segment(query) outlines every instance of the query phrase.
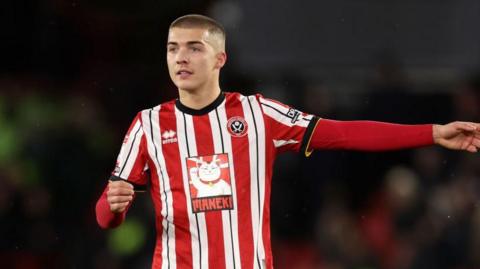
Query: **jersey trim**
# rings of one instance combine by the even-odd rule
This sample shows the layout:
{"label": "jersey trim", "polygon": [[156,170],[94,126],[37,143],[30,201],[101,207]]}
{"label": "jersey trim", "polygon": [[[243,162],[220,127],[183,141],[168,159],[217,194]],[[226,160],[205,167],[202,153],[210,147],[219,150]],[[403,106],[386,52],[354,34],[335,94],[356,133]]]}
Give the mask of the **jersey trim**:
{"label": "jersey trim", "polygon": [[222,92],[220,92],[219,96],[211,103],[205,107],[201,109],[193,109],[186,106],[181,103],[179,99],[175,99],[175,106],[182,112],[191,115],[203,115],[207,114],[212,111],[220,105],[225,99],[225,94]]}
{"label": "jersey trim", "polygon": [[303,137],[302,142],[300,149],[300,152],[304,153],[306,157],[308,157],[312,154],[313,150],[310,150],[309,152],[309,147],[312,135],[314,130],[317,125],[318,121],[321,119],[317,118],[319,117],[313,116],[307,128]]}
{"label": "jersey trim", "polygon": [[123,178],[113,175],[111,175],[109,179],[111,181],[121,181],[121,180],[125,181],[130,184],[133,185],[135,193],[136,192],[145,192],[147,190],[147,186],[145,185],[138,184]]}

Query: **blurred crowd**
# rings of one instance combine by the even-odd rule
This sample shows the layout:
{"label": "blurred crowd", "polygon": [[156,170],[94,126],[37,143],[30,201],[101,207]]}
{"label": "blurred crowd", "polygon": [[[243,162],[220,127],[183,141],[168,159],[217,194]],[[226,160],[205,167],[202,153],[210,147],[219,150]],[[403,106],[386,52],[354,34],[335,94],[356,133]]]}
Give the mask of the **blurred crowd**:
{"label": "blurred crowd", "polygon": [[[370,268],[406,269],[439,268],[471,269],[480,267],[479,233],[480,201],[480,159],[478,155],[454,152],[433,146],[424,148],[382,153],[332,152],[317,152],[309,159],[298,159],[294,156],[281,157],[277,164],[277,173],[274,179],[272,212],[277,268],[323,268],[327,269]],[[326,118],[345,119],[369,119],[405,123],[445,123],[453,120],[478,121],[480,100],[480,76],[474,75],[448,86],[436,85],[437,91],[418,93],[411,90],[420,87],[409,81],[398,66],[380,63],[375,69],[373,79],[365,84],[367,91],[356,99],[365,101],[361,106],[351,110],[340,109],[335,104],[334,92],[320,85],[304,95],[304,106]],[[453,87],[444,92],[441,87]]]}
{"label": "blurred crowd", "polygon": [[[124,134],[137,111],[174,98],[177,91],[169,81],[164,56],[166,26],[174,18],[189,12],[206,13],[213,1],[190,3],[187,10],[180,2],[170,3],[164,8],[157,2],[133,7],[125,2],[109,1],[93,4],[51,0],[43,2],[16,1],[6,5],[13,11],[2,14],[7,39],[1,46],[0,84],[0,268],[24,269],[57,268],[125,269],[132,268],[149,268],[155,241],[154,214],[149,195],[139,195],[129,212],[126,222],[114,230],[101,230],[95,222],[94,206],[114,165]],[[471,269],[480,268],[480,159],[477,154],[455,152],[433,147],[380,153],[336,151],[317,151],[308,159],[296,154],[285,154],[277,160],[273,179],[271,207],[273,251],[276,269]],[[439,77],[428,84],[409,79],[408,68],[389,57],[376,59],[375,66],[367,67],[358,92],[344,91],[327,82],[328,78],[305,79],[300,72],[262,78],[236,69],[232,58],[222,74],[222,89],[247,94],[257,92],[321,117],[342,120],[368,119],[410,124],[445,123],[453,120],[480,121],[480,75],[466,71],[457,79],[449,81]]]}

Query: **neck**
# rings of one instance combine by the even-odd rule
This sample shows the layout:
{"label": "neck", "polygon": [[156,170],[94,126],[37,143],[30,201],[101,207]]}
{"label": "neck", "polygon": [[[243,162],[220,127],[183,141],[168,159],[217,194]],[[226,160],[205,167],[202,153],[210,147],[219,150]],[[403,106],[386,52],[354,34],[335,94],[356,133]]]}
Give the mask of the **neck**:
{"label": "neck", "polygon": [[181,103],[189,108],[198,110],[203,108],[207,106],[213,102],[219,95],[221,90],[218,84],[216,87],[211,87],[202,89],[190,90],[179,89],[179,99]]}

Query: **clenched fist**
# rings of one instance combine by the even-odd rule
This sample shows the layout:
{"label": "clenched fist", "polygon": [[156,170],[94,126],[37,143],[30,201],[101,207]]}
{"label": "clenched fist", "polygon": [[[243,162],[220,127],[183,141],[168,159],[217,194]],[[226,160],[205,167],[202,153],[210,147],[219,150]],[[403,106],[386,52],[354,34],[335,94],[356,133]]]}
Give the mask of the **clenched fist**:
{"label": "clenched fist", "polygon": [[133,185],[123,180],[117,181],[109,181],[107,193],[107,200],[110,206],[110,210],[114,213],[120,213],[126,210],[127,206],[133,199],[134,193],[134,189]]}

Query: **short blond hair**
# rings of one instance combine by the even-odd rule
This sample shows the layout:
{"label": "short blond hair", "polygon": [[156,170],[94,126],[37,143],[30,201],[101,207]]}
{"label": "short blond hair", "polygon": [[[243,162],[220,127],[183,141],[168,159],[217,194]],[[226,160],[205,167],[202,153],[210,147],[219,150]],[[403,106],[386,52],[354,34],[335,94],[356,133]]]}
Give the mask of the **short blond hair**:
{"label": "short blond hair", "polygon": [[220,42],[222,49],[225,50],[226,33],[224,27],[219,23],[215,20],[209,17],[203,15],[195,14],[189,14],[180,17],[174,20],[170,25],[169,29],[176,28],[195,28],[206,29],[209,33],[217,38]]}

